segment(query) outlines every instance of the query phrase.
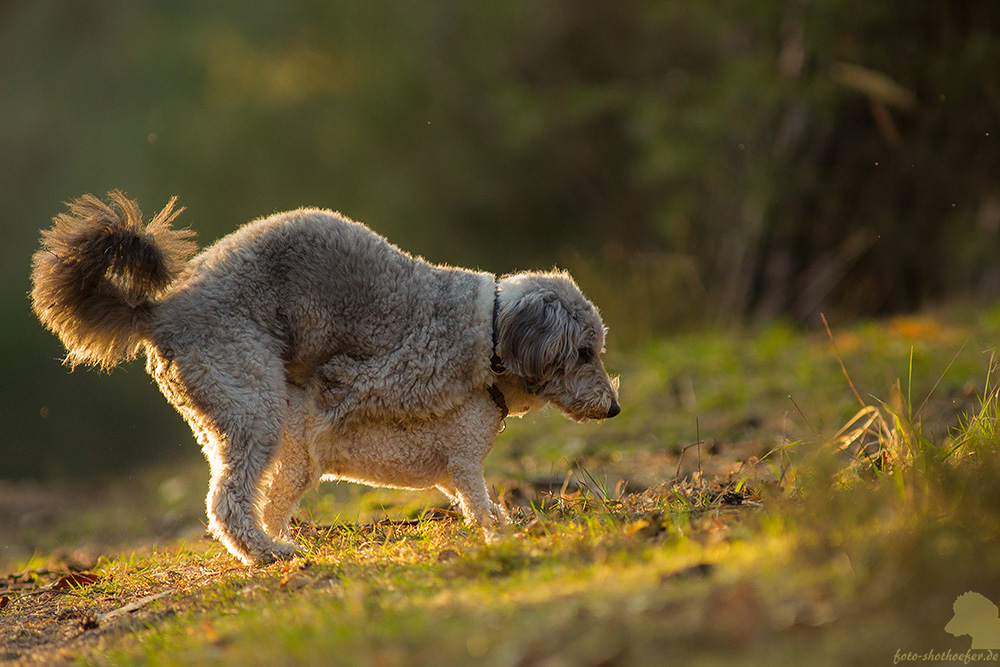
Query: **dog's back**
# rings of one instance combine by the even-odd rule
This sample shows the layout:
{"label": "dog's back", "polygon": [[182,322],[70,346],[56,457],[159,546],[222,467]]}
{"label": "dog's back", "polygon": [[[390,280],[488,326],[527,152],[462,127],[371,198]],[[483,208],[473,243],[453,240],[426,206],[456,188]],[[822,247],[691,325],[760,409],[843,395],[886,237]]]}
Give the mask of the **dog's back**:
{"label": "dog's back", "polygon": [[[301,364],[308,358],[330,353],[326,347],[332,339],[348,352],[371,340],[376,323],[373,315],[391,295],[378,293],[388,277],[413,270],[415,262],[368,229],[328,211],[300,210],[268,217],[248,224],[215,243],[191,261],[186,270],[161,300],[150,337],[157,347],[170,349],[203,328],[217,331],[232,326],[255,328],[255,335],[272,336],[282,344],[281,352],[291,364]],[[338,327],[347,317],[353,322],[349,327]],[[358,341],[348,341],[353,331]]]}
{"label": "dog's back", "polygon": [[[439,414],[454,406],[449,394],[457,397],[489,381],[494,280],[490,274],[436,266],[405,253],[368,228],[329,211],[304,208],[255,221],[217,242],[191,261],[186,271],[160,300],[150,331],[151,343],[168,358],[189,357],[230,363],[230,351],[248,336],[265,344],[268,353],[283,360],[287,382],[304,386],[318,384],[332,411],[344,416],[361,405],[385,412]],[[400,387],[384,378],[405,375],[415,378],[405,395],[396,395]]]}

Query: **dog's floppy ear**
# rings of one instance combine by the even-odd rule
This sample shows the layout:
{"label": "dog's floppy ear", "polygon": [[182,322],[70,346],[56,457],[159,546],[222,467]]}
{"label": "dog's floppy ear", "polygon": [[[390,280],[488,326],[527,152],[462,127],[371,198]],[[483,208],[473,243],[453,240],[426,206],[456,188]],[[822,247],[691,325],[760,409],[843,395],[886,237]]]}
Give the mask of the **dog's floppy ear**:
{"label": "dog's floppy ear", "polygon": [[525,294],[500,309],[497,322],[498,336],[498,351],[506,369],[514,374],[540,382],[554,368],[561,365],[575,350],[575,341],[580,335],[579,325],[573,320],[555,293],[549,290],[540,290]]}

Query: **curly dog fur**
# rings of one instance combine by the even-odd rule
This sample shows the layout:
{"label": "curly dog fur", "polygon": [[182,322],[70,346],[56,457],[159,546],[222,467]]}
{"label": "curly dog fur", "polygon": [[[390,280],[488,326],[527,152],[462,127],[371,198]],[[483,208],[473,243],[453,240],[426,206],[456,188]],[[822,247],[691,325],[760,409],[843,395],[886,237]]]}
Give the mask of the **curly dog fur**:
{"label": "curly dog fur", "polygon": [[550,402],[577,421],[618,415],[617,380],[609,378],[601,362],[605,329],[597,311],[565,272],[522,273],[504,277],[432,264],[401,251],[363,225],[328,211],[304,208],[251,222],[197,255],[189,231],[170,228],[177,213],[174,199],[145,226],[136,203],[113,191],[111,206],[88,194],[73,202],[45,233],[33,261],[33,308],[43,323],[63,340],[69,365],[84,363],[107,368],[145,351],[148,371],[193,430],[212,468],[207,508],[210,530],[242,562],[263,564],[296,554],[287,525],[303,494],[324,478],[403,488],[437,487],[459,505],[466,519],[492,536],[492,525],[508,521],[503,509],[489,499],[482,465],[507,413],[517,416]]}

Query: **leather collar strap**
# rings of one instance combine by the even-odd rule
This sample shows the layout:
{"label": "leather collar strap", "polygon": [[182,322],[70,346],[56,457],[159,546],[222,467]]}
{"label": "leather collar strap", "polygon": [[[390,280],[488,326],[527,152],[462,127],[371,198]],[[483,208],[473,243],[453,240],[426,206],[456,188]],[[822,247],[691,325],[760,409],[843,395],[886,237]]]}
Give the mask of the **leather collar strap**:
{"label": "leather collar strap", "polygon": [[499,305],[499,295],[500,289],[498,285],[495,288],[493,312],[492,317],[492,355],[490,361],[490,367],[493,373],[499,375],[505,373],[506,369],[497,351],[498,341],[498,335],[497,324]]}
{"label": "leather collar strap", "polygon": [[[505,374],[506,370],[497,351],[498,339],[497,323],[499,306],[499,294],[500,290],[499,285],[495,285],[494,300],[492,319],[492,353],[490,361],[490,367],[492,372],[497,375]],[[509,415],[509,410],[504,396],[501,390],[495,384],[491,384],[488,388],[488,393],[501,412],[501,422]]]}
{"label": "leather collar strap", "polygon": [[501,411],[501,420],[505,419],[510,414],[502,391],[494,384],[493,384],[488,387],[488,391],[493,401]]}

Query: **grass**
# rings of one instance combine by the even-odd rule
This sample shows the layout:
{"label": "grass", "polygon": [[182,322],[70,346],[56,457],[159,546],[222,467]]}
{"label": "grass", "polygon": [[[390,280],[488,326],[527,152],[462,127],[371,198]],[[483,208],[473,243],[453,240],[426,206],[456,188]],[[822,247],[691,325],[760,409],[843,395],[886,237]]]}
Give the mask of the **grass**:
{"label": "grass", "polygon": [[[0,661],[43,664],[64,659],[89,664],[529,665],[534,664],[888,664],[902,654],[969,650],[970,638],[944,632],[957,595],[972,590],[1000,602],[1000,377],[990,347],[1000,336],[1000,313],[987,313],[972,321],[943,324],[945,316],[899,319],[807,334],[779,325],[744,334],[710,333],[658,341],[607,361],[622,377],[623,416],[600,425],[575,425],[553,414],[510,421],[489,461],[488,476],[519,521],[497,544],[485,544],[431,493],[395,492],[335,484],[307,495],[297,529],[305,557],[260,569],[241,566],[189,524],[201,515],[202,467],[151,473],[97,498],[92,508],[66,512],[59,521],[14,535],[23,552],[0,583]],[[102,555],[85,569],[94,580],[67,578],[67,554],[88,546],[88,536],[103,536]]]}

